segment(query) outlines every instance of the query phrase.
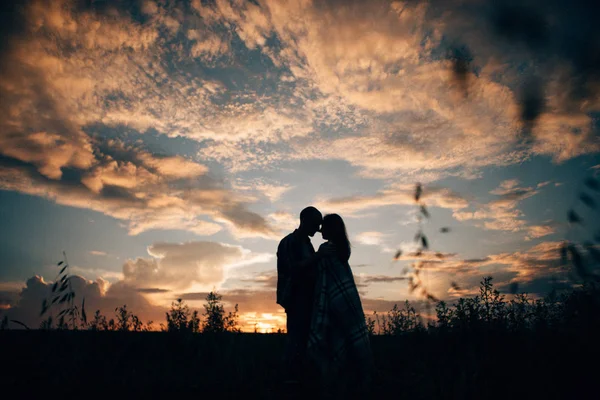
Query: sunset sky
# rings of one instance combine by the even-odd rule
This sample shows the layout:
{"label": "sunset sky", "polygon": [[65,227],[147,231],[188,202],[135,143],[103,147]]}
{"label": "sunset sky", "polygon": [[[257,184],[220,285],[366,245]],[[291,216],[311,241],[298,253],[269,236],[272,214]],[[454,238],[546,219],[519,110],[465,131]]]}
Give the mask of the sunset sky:
{"label": "sunset sky", "polygon": [[[58,272],[56,265],[65,250],[79,298],[85,297],[89,315],[98,308],[111,317],[116,306],[125,304],[144,321],[165,322],[164,310],[178,297],[200,310],[207,292],[216,288],[229,307],[238,302],[244,330],[284,327],[284,310],[275,303],[277,242],[298,225],[298,213],[307,205],[344,217],[353,247],[350,261],[366,312],[385,311],[405,299],[423,301],[419,293],[409,291],[404,269],[418,260],[411,255],[418,226],[413,194],[416,182],[424,184],[423,200],[432,216],[422,225],[432,251],[420,259],[440,261],[432,253],[442,253],[444,262],[428,262],[424,280],[432,294],[449,301],[475,292],[482,277],[490,274],[505,293],[512,282],[521,290],[540,296],[565,279],[557,252],[561,240],[591,237],[597,226],[569,227],[566,214],[572,208],[587,221],[599,216],[577,200],[581,191],[599,197],[582,183],[588,177],[600,176],[600,32],[591,2],[553,2],[537,1],[342,1],[228,0],[179,2],[169,1],[80,1],[54,0],[2,4],[0,70],[0,312],[37,328],[41,304]],[[312,240],[316,249],[323,242],[319,233]],[[392,261],[398,248],[405,252],[398,261]]]}

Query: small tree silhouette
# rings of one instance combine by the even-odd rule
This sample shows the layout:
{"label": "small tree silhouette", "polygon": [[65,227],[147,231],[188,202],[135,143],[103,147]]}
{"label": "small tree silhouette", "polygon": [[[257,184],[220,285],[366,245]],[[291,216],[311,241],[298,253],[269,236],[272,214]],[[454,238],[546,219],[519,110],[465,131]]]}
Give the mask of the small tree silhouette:
{"label": "small tree silhouette", "polygon": [[203,314],[205,317],[202,327],[203,332],[210,333],[220,333],[228,331],[231,332],[240,332],[237,322],[239,317],[238,314],[238,304],[235,305],[233,312],[229,312],[226,316],[222,300],[222,296],[213,291],[211,291],[206,298],[207,302],[204,306],[205,310]]}
{"label": "small tree silhouette", "polygon": [[116,329],[119,331],[129,331],[132,324],[130,321],[130,317],[126,305],[123,305],[123,306],[115,308],[116,316],[117,314]]}
{"label": "small tree silhouette", "polygon": [[505,313],[505,308],[504,297],[497,290],[493,288],[492,277],[488,276],[483,279],[480,283],[480,290],[481,308],[483,313],[482,318],[488,326],[495,324],[502,326],[504,321]]}
{"label": "small tree silhouette", "polygon": [[225,327],[227,331],[232,332],[241,332],[241,330],[238,326],[238,321],[239,317],[238,310],[239,312],[238,305],[237,303],[234,307],[234,311],[232,313],[231,310],[225,318]]}
{"label": "small tree silhouette", "polygon": [[375,318],[372,318],[368,316],[365,316],[365,321],[367,326],[367,330],[370,336],[375,334],[375,327],[377,314],[375,310],[373,313],[373,314]]}
{"label": "small tree silhouette", "polygon": [[441,301],[436,304],[435,312],[436,311],[437,320],[438,328],[442,330],[446,330],[450,328],[452,319],[454,314],[454,310],[448,307],[446,301]]}
{"label": "small tree silhouette", "polygon": [[94,317],[92,321],[90,321],[89,328],[90,330],[97,331],[101,331],[101,330],[105,331],[109,329],[108,323],[105,316],[104,316],[100,314],[100,310],[97,310],[94,315]]}
{"label": "small tree silhouette", "polygon": [[198,333],[200,330],[200,320],[198,316],[198,311],[194,311],[190,313],[189,307],[184,303],[182,299],[177,299],[177,301],[171,304],[171,309],[166,313],[167,325],[167,332],[181,332],[188,331],[192,333]]}
{"label": "small tree silhouette", "polygon": [[403,333],[416,331],[424,329],[420,316],[414,307],[410,305],[409,301],[407,299],[402,310],[395,304],[392,309],[386,315],[382,315],[382,333],[385,335],[399,335]]}
{"label": "small tree silhouette", "polygon": [[113,330],[124,331],[131,331],[138,332],[143,330],[143,324],[139,318],[131,312],[127,310],[127,306],[123,304],[123,306],[116,308],[115,311],[117,315],[117,322],[111,319],[109,322],[109,330],[112,330],[111,327],[112,324]]}

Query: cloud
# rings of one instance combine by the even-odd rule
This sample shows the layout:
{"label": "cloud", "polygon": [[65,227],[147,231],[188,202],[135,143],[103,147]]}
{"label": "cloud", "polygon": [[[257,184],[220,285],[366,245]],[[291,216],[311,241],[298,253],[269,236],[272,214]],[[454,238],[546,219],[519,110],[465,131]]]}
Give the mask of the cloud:
{"label": "cloud", "polygon": [[535,187],[519,187],[520,182],[515,179],[511,179],[501,182],[498,188],[489,192],[497,197],[485,204],[478,205],[476,211],[454,211],[453,216],[459,221],[466,221],[470,220],[483,221],[482,228],[489,230],[495,230],[513,232],[526,232],[526,240],[529,240],[549,235],[556,231],[551,225],[534,225],[528,226],[527,221],[523,219],[524,215],[522,211],[517,208],[520,202],[539,193],[539,189],[547,185],[548,182],[542,182]]}
{"label": "cloud", "polygon": [[585,113],[557,113],[553,114],[544,114],[539,118],[534,132],[536,136],[536,141],[533,145],[534,153],[552,156],[556,162],[563,162],[572,158],[585,154],[595,153],[600,150],[600,145],[597,139],[597,135],[593,128],[593,121],[591,117]]}
{"label": "cloud", "polygon": [[452,286],[448,288],[447,295],[451,298],[464,298],[473,297],[479,294],[479,287],[475,286],[473,286],[468,289],[463,288],[456,286]]}
{"label": "cloud", "polygon": [[[415,189],[413,185],[406,185],[394,185],[386,189],[378,191],[375,195],[367,196],[351,196],[318,201],[318,209],[333,209],[337,212],[351,215],[359,211],[392,205],[415,205],[414,194]],[[468,201],[460,195],[446,188],[441,188],[433,186],[424,188],[422,200],[430,207],[435,207],[446,208],[454,210],[459,210],[468,206]]]}
{"label": "cloud", "polygon": [[[126,148],[128,154],[121,154],[119,161],[108,155],[103,155],[89,170],[73,170],[77,179],[74,183],[72,178],[53,179],[44,175],[29,164],[5,158],[0,161],[5,167],[0,174],[0,187],[6,190],[14,190],[51,199],[60,204],[91,209],[124,221],[129,225],[129,233],[133,235],[152,229],[183,229],[202,235],[211,235],[222,229],[223,223],[240,236],[251,236],[276,237],[277,233],[263,217],[247,209],[248,205],[242,198],[224,187],[222,183],[204,175],[205,167],[177,156],[161,158],[134,148]],[[109,150],[123,150],[122,145],[108,142]]]}
{"label": "cloud", "polygon": [[593,15],[600,10],[595,2],[578,1],[575,7],[570,7],[574,4],[564,1],[558,1],[549,6],[545,3],[537,0],[516,3],[510,2],[494,4],[491,16],[495,33],[510,43],[522,45],[542,65],[541,72],[546,78],[566,67],[568,71],[563,76],[561,87],[568,102],[564,107],[569,107],[569,103],[584,104],[597,94],[599,79],[598,71],[600,64],[598,60],[590,55],[598,52],[598,38],[600,38],[600,30],[593,22]]}
{"label": "cloud", "polygon": [[90,143],[85,140],[65,139],[59,135],[41,131],[27,134],[7,134],[0,136],[0,147],[3,155],[25,162],[35,165],[40,173],[44,176],[51,179],[60,179],[62,175],[62,168],[71,167],[82,169],[91,166],[94,159]]}
{"label": "cloud", "polygon": [[219,285],[225,281],[227,268],[268,261],[273,255],[261,254],[254,254],[240,246],[236,246],[213,242],[188,242],[186,243],[156,243],[148,247],[148,252],[153,258],[138,258],[134,260],[128,260],[123,266],[123,281],[132,287],[159,287],[180,290],[188,288],[196,284],[209,288]]}
{"label": "cloud", "polygon": [[[511,89],[485,74],[464,73],[473,87],[468,97],[458,96],[451,79],[452,67],[448,61],[436,59],[433,53],[443,47],[444,29],[455,21],[450,17],[448,22],[442,18],[452,13],[439,16],[424,3],[353,2],[345,4],[329,3],[288,6],[271,0],[268,5],[274,28],[282,42],[291,46],[279,54],[298,80],[308,80],[326,96],[336,97],[339,101],[370,112],[368,136],[340,138],[334,141],[324,141],[311,148],[319,149],[313,157],[344,159],[367,170],[369,174],[435,170],[446,170],[457,167],[479,168],[486,165],[501,165],[517,162],[528,155],[513,151],[521,129],[518,99]],[[538,133],[542,146],[536,149],[541,153],[550,152],[558,137],[548,137],[542,128]],[[590,143],[590,134],[587,129],[579,138]],[[309,16],[298,21],[297,15]]]}
{"label": "cloud", "polygon": [[2,290],[0,290],[0,309],[8,309],[14,304],[15,304],[18,298],[18,292],[14,291]]}
{"label": "cloud", "polygon": [[[204,300],[206,296],[199,298],[193,296],[194,290],[202,289],[211,290],[218,289],[226,279],[230,270],[237,268],[272,260],[272,254],[255,253],[238,246],[214,242],[164,243],[160,242],[147,247],[150,258],[139,258],[127,260],[123,265],[121,273],[95,268],[70,267],[71,273],[81,275],[71,275],[70,280],[79,303],[84,297],[88,318],[98,309],[108,317],[113,316],[115,308],[126,304],[129,310],[144,320],[163,321],[165,313],[170,302],[177,298],[176,292],[185,292],[180,297],[186,300]],[[0,309],[4,309],[9,318],[21,320],[30,327],[37,327],[41,321],[40,313],[43,300],[50,296],[52,282],[47,282],[38,275],[27,280],[26,284],[18,283],[0,283]],[[255,297],[243,291],[232,293],[231,301],[242,300],[251,307],[248,311],[257,312],[256,307],[264,307],[261,312],[271,310],[275,313],[284,311],[274,303],[274,292],[268,284],[268,292],[260,293]],[[117,278],[111,283],[102,277],[108,275]],[[96,276],[94,281],[87,279],[83,276]],[[273,304],[269,304],[272,296]]]}
{"label": "cloud", "polygon": [[394,249],[390,248],[387,242],[391,234],[385,234],[380,232],[372,231],[366,231],[358,234],[354,239],[358,242],[364,245],[369,246],[379,246],[383,252],[391,253],[395,251]]}
{"label": "cloud", "polygon": [[[72,288],[76,294],[75,303],[79,306],[85,297],[85,310],[90,320],[97,309],[108,318],[115,318],[115,308],[126,305],[129,310],[146,322],[150,320],[157,321],[163,321],[166,310],[160,306],[153,305],[134,289],[121,282],[110,285],[101,279],[90,281],[78,276],[70,276]],[[50,298],[52,282],[46,282],[41,276],[36,276],[27,280],[25,288],[16,294],[16,299],[4,313],[10,319],[19,320],[31,328],[38,328],[41,321],[50,315],[54,315],[56,324],[56,317],[61,307],[52,307],[49,313],[43,316],[40,315],[42,303],[45,299]]]}
{"label": "cloud", "polygon": [[538,183],[536,187],[538,188],[538,189],[548,185],[554,182],[551,181],[546,181]]}
{"label": "cloud", "polygon": [[171,291],[169,289],[153,288],[139,288],[135,290],[140,293],[154,294],[161,293],[167,293]]}
{"label": "cloud", "polygon": [[380,232],[368,231],[360,233],[356,237],[356,241],[362,244],[367,245],[379,246],[383,243],[382,241],[385,236],[386,235]]}
{"label": "cloud", "polygon": [[[470,85],[480,77],[488,67],[495,80],[508,86],[518,94],[519,118],[523,123],[525,129],[530,129],[542,116],[555,113],[587,111],[597,108],[598,78],[598,60],[589,54],[596,54],[600,32],[590,19],[599,9],[594,2],[578,1],[576,7],[566,1],[556,1],[551,5],[539,0],[493,2],[482,1],[451,2],[434,0],[427,2],[426,24],[443,32],[444,37],[438,50],[465,49],[468,54],[464,72],[468,95],[472,94]],[[422,2],[408,2],[416,5]],[[589,133],[583,134],[590,139]]]}
{"label": "cloud", "polygon": [[[181,188],[174,185],[181,180],[194,180],[207,175],[208,167],[180,156],[160,156],[137,149],[129,149],[126,159],[115,159],[105,153],[107,147],[117,147],[118,143],[104,143],[101,136],[93,138],[85,131],[91,127],[128,126],[143,132],[151,128],[174,135],[189,131],[193,115],[198,113],[187,107],[183,118],[176,117],[182,104],[177,98],[180,89],[188,96],[185,104],[202,104],[204,99],[220,90],[219,84],[211,81],[192,81],[171,77],[171,84],[159,90],[156,86],[157,79],[166,79],[169,73],[152,60],[161,56],[161,47],[167,39],[160,34],[162,25],[174,30],[176,26],[168,12],[154,3],[144,3],[143,9],[146,14],[159,15],[144,24],[137,23],[118,9],[109,17],[93,9],[77,9],[68,1],[55,2],[51,7],[43,7],[41,2],[31,1],[24,9],[29,21],[27,37],[10,37],[21,42],[17,47],[10,46],[6,56],[11,61],[0,77],[0,91],[6,100],[0,110],[0,153],[11,166],[3,178],[12,182],[2,188],[53,198],[59,203],[88,208],[128,221],[131,233],[136,234],[149,229],[186,229],[199,234],[211,235],[222,228],[219,224],[199,219],[194,211],[213,219],[220,219],[242,236],[252,236],[255,229],[258,236],[268,237],[276,235],[263,218],[247,210],[247,206],[231,192],[221,188],[221,197],[228,199],[219,211],[215,203],[189,204],[182,200]],[[65,180],[62,175],[67,168],[79,174],[79,180],[91,193]],[[56,33],[59,41],[51,41],[39,33],[42,28]],[[66,55],[62,50],[66,42],[74,50]],[[180,86],[169,94],[163,91]],[[141,66],[155,65],[145,71]],[[221,115],[211,110],[208,115]],[[28,165],[36,167],[36,175]],[[215,190],[210,184],[204,189]]]}
{"label": "cloud", "polygon": [[199,58],[206,62],[210,62],[219,57],[228,54],[230,51],[229,43],[225,41],[219,36],[213,33],[208,35],[204,32],[200,32],[197,30],[189,30],[187,33],[187,37],[193,44],[190,52],[193,57]]}
{"label": "cloud", "polygon": [[261,273],[251,278],[242,278],[241,281],[244,282],[249,282],[257,284],[272,289],[276,289],[278,277],[276,273],[266,274]]}
{"label": "cloud", "polygon": [[[434,263],[440,263],[444,260],[455,258],[457,253],[434,252],[432,251],[403,251],[403,253],[395,260],[400,261],[407,260],[414,261],[418,261]],[[413,243],[411,243],[411,247],[413,247]]]}
{"label": "cloud", "polygon": [[22,282],[16,281],[9,281],[7,282],[0,282],[0,291],[13,292],[18,292],[23,289],[26,285]]}
{"label": "cloud", "polygon": [[556,232],[555,227],[554,227],[550,225],[532,225],[527,228],[528,232],[527,236],[525,238],[527,241],[552,234]]}
{"label": "cloud", "polygon": [[362,283],[368,284],[371,283],[387,283],[407,280],[407,277],[403,276],[397,276],[377,275],[361,275],[360,278]]}
{"label": "cloud", "polygon": [[[60,204],[92,209],[123,221],[132,235],[153,229],[183,229],[199,235],[213,235],[225,227],[238,237],[276,238],[281,233],[270,224],[281,214],[266,218],[250,209],[256,200],[280,201],[291,186],[260,180],[238,183],[250,189],[254,197],[236,193],[209,173],[276,170],[283,164],[311,160],[340,160],[354,167],[359,176],[430,182],[448,176],[474,178],[486,167],[515,164],[535,155],[548,155],[558,162],[600,150],[592,119],[599,106],[594,97],[597,80],[594,55],[596,30],[587,26],[583,37],[555,7],[537,9],[537,0],[520,7],[491,5],[491,21],[482,3],[406,2],[289,2],[273,0],[254,2],[215,1],[167,6],[161,2],[139,2],[140,19],[123,4],[79,6],[76,2],[64,0],[51,3],[30,1],[14,13],[18,18],[1,28],[7,37],[2,46],[0,129],[0,187],[51,199]],[[428,199],[428,205],[451,209],[459,219],[480,220],[486,229],[527,232],[519,211],[510,205],[527,194],[505,193],[498,201],[472,213],[464,211],[468,200],[440,189]],[[166,140],[178,137],[194,141],[194,160],[176,154],[158,155],[140,147],[121,150],[105,136],[117,135],[131,147],[130,139],[119,131],[135,131],[148,144],[151,134]],[[411,204],[410,189],[391,186],[373,195],[323,200],[323,204],[350,214],[364,209],[395,204]],[[544,102],[520,91],[519,67],[531,72],[528,54],[549,56],[538,61],[548,68],[539,71],[546,85],[535,91]],[[573,32],[581,39],[570,54],[561,41],[545,33],[543,21],[556,20],[558,38]],[[490,39],[506,37],[510,44],[526,42],[526,51],[512,51]],[[529,123],[533,141],[530,146],[517,146]],[[447,49],[464,49],[463,54],[448,60]],[[507,16],[529,16],[506,25]],[[568,15],[590,17],[567,6]],[[576,93],[578,107],[565,107]],[[526,21],[538,28],[531,39]],[[540,228],[530,228],[530,237],[545,232]],[[570,77],[563,86],[560,74]],[[550,48],[561,50],[553,56]]]}
{"label": "cloud", "polygon": [[242,180],[238,179],[232,186],[235,191],[242,192],[258,193],[268,199],[272,204],[280,200],[280,199],[285,193],[294,188],[294,186],[287,184],[281,184],[274,182],[268,182],[263,179]]}
{"label": "cloud", "polygon": [[146,167],[156,170],[159,175],[174,179],[195,178],[204,175],[208,172],[208,168],[206,166],[184,158],[180,156],[158,157],[149,153],[140,153],[138,157],[141,159]]}
{"label": "cloud", "polygon": [[291,231],[298,227],[299,223],[299,216],[290,213],[285,211],[277,211],[268,215],[268,219],[272,221],[273,226],[278,226],[280,230]]}
{"label": "cloud", "polygon": [[527,282],[533,279],[551,275],[565,273],[561,268],[560,253],[561,242],[542,242],[527,250],[522,252],[506,253],[491,255],[487,263],[508,265],[508,270],[517,273],[513,281]]}
{"label": "cloud", "polygon": [[[283,163],[306,160],[342,160],[354,166],[362,176],[431,181],[446,176],[474,177],[484,166],[513,164],[536,154],[550,155],[557,162],[600,149],[591,129],[593,102],[578,110],[561,110],[554,94],[537,117],[533,131],[536,141],[530,149],[515,148],[523,128],[520,98],[510,77],[515,60],[492,58],[515,52],[493,51],[487,40],[493,35],[487,27],[478,36],[475,30],[490,25],[480,6],[456,6],[451,14],[443,2],[305,2],[294,4],[277,0],[180,4],[169,6],[147,0],[138,5],[143,18],[136,20],[123,4],[111,6],[110,14],[98,6],[76,7],[72,1],[60,0],[47,7],[40,1],[27,2],[23,17],[11,26],[2,58],[8,60],[0,79],[0,91],[4,99],[0,130],[0,154],[34,165],[47,179],[60,179],[65,168],[90,169],[98,157],[91,131],[125,127],[145,134],[152,130],[169,137],[185,137],[198,142],[200,159],[217,161],[231,172],[272,169]],[[132,165],[102,164],[85,177],[90,189],[97,191],[112,183],[132,185],[151,182],[155,175],[172,179],[206,176],[207,166],[175,156],[136,165],[135,176]],[[474,58],[460,70],[461,82],[456,82],[456,63],[442,56],[471,16],[474,28],[466,30],[472,39],[465,47]],[[147,226],[141,223],[135,231],[166,223],[169,229],[178,223],[195,232],[216,232],[217,225],[196,224],[179,215],[172,224],[161,218]],[[233,223],[236,232],[247,236],[257,226],[245,212],[233,213],[242,220]],[[275,202],[286,189],[265,186],[256,189]],[[266,226],[259,226],[257,235],[273,235]],[[468,82],[468,97],[463,95],[462,83]],[[255,64],[246,63],[249,54],[256,58]],[[220,211],[218,217],[232,217],[231,213]]]}
{"label": "cloud", "polygon": [[[509,284],[516,283],[525,288],[531,282],[546,282],[548,285],[534,285],[537,291],[530,294],[539,295],[545,295],[551,288],[550,283],[566,279],[566,271],[561,267],[560,252],[561,242],[542,242],[523,251],[491,254],[483,258],[471,259],[461,259],[456,257],[440,260],[428,258],[418,261],[423,271],[428,272],[428,290],[440,298],[454,297],[473,294],[477,293],[480,282],[484,276],[494,276],[494,286],[507,289]],[[451,286],[450,282],[455,282],[458,287]]]}
{"label": "cloud", "polygon": [[89,252],[89,254],[97,256],[106,256],[107,254],[106,252],[93,250]]}
{"label": "cloud", "polygon": [[72,274],[80,275],[81,276],[90,278],[95,277],[100,278],[107,281],[114,282],[119,281],[123,279],[123,275],[122,271],[117,271],[109,269],[92,267],[82,267],[75,265],[70,265],[69,268]]}
{"label": "cloud", "polygon": [[142,2],[141,9],[142,13],[149,15],[154,15],[158,13],[159,9],[157,5],[154,1],[150,0],[145,0]]}
{"label": "cloud", "polygon": [[498,194],[502,194],[515,188],[521,183],[518,179],[507,179],[509,180],[505,180],[500,183],[499,188],[491,192],[491,193]]}

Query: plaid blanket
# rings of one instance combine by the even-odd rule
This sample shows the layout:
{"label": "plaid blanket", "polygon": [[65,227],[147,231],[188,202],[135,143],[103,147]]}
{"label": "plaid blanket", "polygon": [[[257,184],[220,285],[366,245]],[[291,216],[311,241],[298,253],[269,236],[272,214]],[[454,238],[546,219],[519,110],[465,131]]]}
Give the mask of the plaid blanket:
{"label": "plaid blanket", "polygon": [[344,368],[348,367],[360,377],[368,380],[372,372],[372,356],[369,335],[361,302],[349,263],[340,261],[337,257],[323,258],[318,264],[317,281],[315,288],[315,299],[308,343],[308,355],[325,381],[336,380]]}

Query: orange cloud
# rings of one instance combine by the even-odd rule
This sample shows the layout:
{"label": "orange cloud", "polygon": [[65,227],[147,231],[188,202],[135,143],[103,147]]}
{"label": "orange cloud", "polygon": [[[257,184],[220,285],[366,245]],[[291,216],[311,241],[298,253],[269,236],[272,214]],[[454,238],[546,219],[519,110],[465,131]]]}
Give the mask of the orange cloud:
{"label": "orange cloud", "polygon": [[[414,194],[415,189],[413,185],[406,185],[394,185],[378,192],[374,195],[368,196],[352,196],[318,201],[317,208],[324,210],[335,210],[340,213],[351,214],[367,209],[392,205],[415,205]],[[459,210],[468,206],[468,201],[460,195],[446,188],[441,188],[432,186],[425,188],[422,199],[426,203],[428,207],[435,207],[446,208],[454,210]]]}
{"label": "orange cloud", "polygon": [[527,221],[523,219],[524,215],[517,207],[520,202],[539,193],[539,189],[547,185],[545,181],[535,187],[519,187],[519,181],[515,179],[510,179],[502,182],[499,187],[491,191],[497,198],[483,205],[479,205],[477,210],[473,211],[454,211],[453,216],[460,221],[466,221],[470,220],[483,221],[482,227],[486,229],[513,232],[526,232],[525,240],[529,240],[549,235],[556,231],[551,225],[536,225],[528,226]]}
{"label": "orange cloud", "polygon": [[[76,294],[75,301],[79,307],[85,297],[85,307],[88,319],[92,319],[96,309],[108,318],[116,318],[115,309],[126,304],[129,311],[140,317],[143,322],[154,321],[156,329],[159,322],[163,322],[166,309],[152,304],[141,294],[121,282],[110,285],[101,279],[94,281],[89,281],[77,276],[71,276],[70,281]],[[11,319],[15,319],[25,323],[29,328],[37,329],[43,319],[53,314],[55,321],[60,307],[52,308],[48,314],[40,316],[41,303],[50,297],[52,282],[46,282],[41,276],[36,276],[27,280],[26,285],[16,296],[16,301],[3,313]]]}
{"label": "orange cloud", "polygon": [[42,132],[11,134],[6,133],[0,136],[0,153],[6,156],[35,165],[41,174],[51,179],[60,179],[62,175],[62,168],[67,167],[72,167],[82,169],[89,168],[92,164],[94,160],[91,144],[84,137],[74,138],[64,137],[56,134],[40,131]]}
{"label": "orange cloud", "polygon": [[[131,233],[178,227],[208,236],[227,226],[238,237],[257,236],[273,238],[279,233],[261,216],[249,210],[249,201],[204,180],[187,193],[173,181],[206,177],[209,173],[205,164],[176,156],[158,157],[139,151],[135,159],[109,159],[87,132],[97,127],[129,127],[144,135],[150,129],[170,137],[184,137],[199,141],[198,158],[218,162],[230,172],[275,169],[279,163],[307,160],[341,160],[355,167],[360,176],[430,182],[445,176],[474,177],[484,166],[513,164],[536,154],[552,155],[556,162],[597,150],[587,109],[564,114],[552,99],[534,128],[535,145],[528,149],[514,148],[522,129],[519,106],[511,86],[498,78],[506,63],[484,59],[480,75],[468,72],[469,96],[464,99],[451,75],[452,64],[435,54],[451,16],[433,17],[428,4],[375,1],[342,4],[267,0],[256,3],[217,1],[213,3],[192,2],[192,12],[186,14],[178,7],[166,7],[160,2],[145,1],[140,5],[147,18],[143,24],[115,5],[106,14],[76,7],[73,2],[63,0],[47,4],[35,0],[25,8],[27,23],[22,36],[11,37],[4,63],[0,81],[0,155],[33,166],[43,177],[59,181],[66,169],[76,169],[88,191],[46,181],[25,166],[10,165],[12,176],[3,173],[3,188],[49,197],[63,204],[90,208],[126,221]],[[409,203],[402,189],[391,187],[372,196],[343,201],[334,198],[323,204],[344,208],[348,214],[366,207]],[[196,54],[199,62],[222,63],[247,79],[240,85],[189,69],[188,60]],[[516,209],[494,205],[504,217],[489,220],[486,215],[455,214],[462,219],[483,219],[487,229],[522,230]],[[239,45],[243,51],[260,51],[265,70],[258,73],[239,64]],[[430,197],[431,205],[460,210],[467,207],[461,199],[441,194]],[[256,190],[274,202],[286,191],[281,186],[266,184]],[[265,92],[245,83],[259,81],[274,90]],[[530,237],[551,231],[532,228]]]}
{"label": "orange cloud", "polygon": [[271,255],[256,255],[241,247],[212,242],[189,242],[180,244],[164,243],[156,243],[148,247],[148,253],[155,259],[151,260],[139,259],[133,261],[128,261],[124,266],[125,281],[131,282],[139,286],[151,286],[155,285],[170,286],[181,289],[189,287],[194,283],[200,283],[209,287],[217,286],[225,280],[225,270],[228,266],[255,262],[259,260],[268,260]]}

